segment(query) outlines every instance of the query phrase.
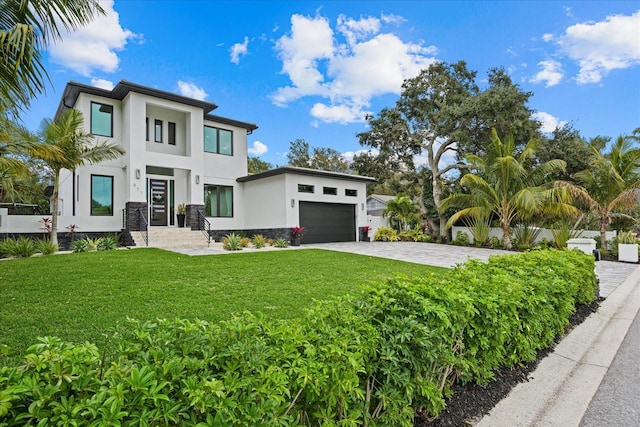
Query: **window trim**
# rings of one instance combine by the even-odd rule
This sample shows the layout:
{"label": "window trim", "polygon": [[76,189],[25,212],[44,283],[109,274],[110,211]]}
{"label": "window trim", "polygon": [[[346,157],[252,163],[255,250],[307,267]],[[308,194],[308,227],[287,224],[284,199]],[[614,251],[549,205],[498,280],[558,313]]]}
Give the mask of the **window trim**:
{"label": "window trim", "polygon": [[[113,124],[114,120],[113,117],[114,109],[113,105],[101,103],[99,102],[91,101],[90,106],[90,133],[93,135],[102,136],[112,138],[113,136]],[[94,103],[96,105],[109,107],[111,108],[110,117],[110,134],[108,135],[103,134],[99,133],[95,133],[93,127],[94,122],[93,121],[94,116],[93,107]]]}
{"label": "window trim", "polygon": [[[205,193],[204,197],[205,203],[205,213],[207,208],[206,203],[206,195],[207,189],[215,188],[216,190],[215,192],[217,211],[214,216],[214,213],[210,212],[211,215],[208,217],[217,218],[234,218],[235,209],[234,202],[235,197],[234,194],[234,188],[233,186],[213,184],[205,184],[203,191]],[[220,188],[231,188],[231,216],[220,216],[220,201],[221,193]]]}
{"label": "window trim", "polygon": [[[97,174],[91,174],[90,179],[90,216],[114,216],[114,189],[115,191],[114,184],[114,178],[113,176]],[[94,213],[92,204],[93,200],[94,191],[94,177],[109,178],[111,182],[111,198],[110,203],[111,213],[102,214],[98,214]]]}
{"label": "window trim", "polygon": [[[155,118],[154,123],[154,141],[158,143],[162,143],[163,141],[163,121]],[[158,129],[159,131],[159,138],[158,135]]]}

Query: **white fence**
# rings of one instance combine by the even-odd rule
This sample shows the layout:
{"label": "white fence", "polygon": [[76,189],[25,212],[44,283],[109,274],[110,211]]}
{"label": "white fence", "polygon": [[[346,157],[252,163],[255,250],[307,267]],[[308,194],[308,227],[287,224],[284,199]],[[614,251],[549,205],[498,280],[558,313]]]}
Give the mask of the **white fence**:
{"label": "white fence", "polygon": [[[452,238],[455,239],[458,232],[462,232],[468,235],[470,243],[474,243],[474,239],[469,227],[457,226],[452,226]],[[544,239],[554,241],[552,230],[543,228],[535,241],[538,242]],[[600,235],[599,231],[587,230],[580,230],[580,235],[575,237],[588,238],[597,238],[599,241]],[[496,237],[502,240],[503,236],[503,232],[501,228],[491,228],[489,232],[489,237]],[[613,239],[616,235],[616,231],[608,231],[606,234],[607,241]],[[513,238],[513,231],[512,236]]]}

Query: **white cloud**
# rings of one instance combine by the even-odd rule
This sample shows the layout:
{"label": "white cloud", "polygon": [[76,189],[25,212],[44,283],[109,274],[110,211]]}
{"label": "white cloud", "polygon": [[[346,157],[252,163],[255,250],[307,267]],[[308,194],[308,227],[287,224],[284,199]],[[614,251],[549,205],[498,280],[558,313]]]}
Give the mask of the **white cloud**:
{"label": "white cloud", "polygon": [[621,15],[608,16],[604,21],[577,24],[567,28],[566,32],[558,39],[558,43],[563,53],[571,59],[578,62],[580,69],[576,79],[579,84],[598,83],[612,70],[629,68],[640,64],[640,38],[639,34],[640,22],[640,10],[629,16]]}
{"label": "white cloud", "polygon": [[195,99],[200,100],[205,100],[208,95],[205,90],[192,83],[185,82],[181,80],[177,82],[178,88],[179,93],[184,96]]}
{"label": "white cloud", "polygon": [[248,153],[254,156],[260,156],[263,154],[267,153],[268,149],[267,145],[259,141],[254,141],[251,148],[248,148]]}
{"label": "white cloud", "polygon": [[552,41],[554,38],[553,34],[547,33],[543,35],[542,38],[543,41],[548,42]]}
{"label": "white cloud", "polygon": [[369,153],[374,156],[376,156],[379,154],[379,150],[375,149],[376,148],[372,148],[370,149],[353,151],[349,151],[341,153],[341,157],[350,163],[353,161],[355,155],[359,155],[367,153]]}
{"label": "white cloud", "polygon": [[231,62],[239,65],[240,57],[248,54],[248,44],[249,40],[246,36],[243,43],[235,43],[230,49]]}
{"label": "white cloud", "polygon": [[279,106],[284,106],[297,99],[307,96],[321,96],[329,101],[315,103],[310,112],[313,117],[324,122],[350,123],[356,121],[361,121],[372,97],[390,93],[399,94],[404,80],[415,76],[434,62],[437,48],[419,43],[404,42],[394,34],[381,32],[384,23],[401,23],[403,18],[386,14],[381,19],[373,17],[351,18],[344,15],[339,16],[334,30],[324,16],[311,17],[294,14],[291,18],[291,32],[277,40],[275,48],[282,63],[282,73],[288,75],[292,85],[278,88],[271,96],[272,102]]}
{"label": "white cloud", "polygon": [[142,35],[138,35],[127,29],[123,29],[119,22],[119,15],[113,8],[113,0],[104,0],[99,3],[106,12],[106,16],[100,16],[86,26],[74,32],[63,32],[61,42],[51,44],[48,50],[51,61],[58,64],[71,69],[83,75],[88,76],[95,70],[110,73],[117,71],[119,63],[117,52],[123,50],[129,40],[142,40]]}
{"label": "white cloud", "polygon": [[563,77],[562,66],[560,62],[553,60],[546,60],[538,63],[542,70],[537,73],[530,81],[534,83],[546,83],[544,87],[551,87],[559,84]]}
{"label": "white cloud", "polygon": [[548,113],[544,112],[536,112],[531,116],[536,120],[542,123],[541,131],[544,133],[551,133],[557,128],[564,126],[568,122],[564,121],[561,121],[555,117]]}
{"label": "white cloud", "polygon": [[91,85],[102,89],[111,90],[114,88],[114,83],[111,81],[103,79],[93,78],[91,80]]}

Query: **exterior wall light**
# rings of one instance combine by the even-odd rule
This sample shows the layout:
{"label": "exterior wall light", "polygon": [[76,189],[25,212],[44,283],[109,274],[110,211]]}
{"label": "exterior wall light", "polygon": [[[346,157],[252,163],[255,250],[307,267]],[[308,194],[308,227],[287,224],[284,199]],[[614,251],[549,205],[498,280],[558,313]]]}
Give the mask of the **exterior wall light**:
{"label": "exterior wall light", "polygon": [[291,207],[294,208],[295,206],[295,199],[293,198],[291,198]]}
{"label": "exterior wall light", "polygon": [[135,175],[136,179],[140,179],[141,175],[140,169],[136,169],[135,171]]}
{"label": "exterior wall light", "polygon": [[361,203],[361,210],[364,211],[365,207],[364,203]]}
{"label": "exterior wall light", "polygon": [[198,184],[200,183],[200,177],[201,176],[197,175],[195,177],[195,183]]}

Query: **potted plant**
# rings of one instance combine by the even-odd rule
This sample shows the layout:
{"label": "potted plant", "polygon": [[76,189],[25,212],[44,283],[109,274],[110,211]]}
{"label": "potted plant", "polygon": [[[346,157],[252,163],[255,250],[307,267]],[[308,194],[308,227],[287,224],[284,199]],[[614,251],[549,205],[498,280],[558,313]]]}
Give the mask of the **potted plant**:
{"label": "potted plant", "polygon": [[291,245],[294,246],[300,246],[301,240],[305,229],[303,228],[305,227],[296,226],[291,228],[292,240]]}
{"label": "potted plant", "polygon": [[637,238],[636,233],[630,231],[621,233],[617,236],[618,248],[618,261],[637,263],[638,261],[638,249]]}
{"label": "potted plant", "polygon": [[366,242],[370,242],[369,231],[370,233],[371,227],[367,225],[365,227],[364,225],[361,229],[362,236],[361,237],[361,241]]}
{"label": "potted plant", "polygon": [[177,217],[178,227],[184,227],[185,225],[186,211],[186,207],[185,203],[182,203],[177,206]]}

